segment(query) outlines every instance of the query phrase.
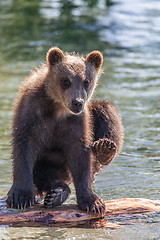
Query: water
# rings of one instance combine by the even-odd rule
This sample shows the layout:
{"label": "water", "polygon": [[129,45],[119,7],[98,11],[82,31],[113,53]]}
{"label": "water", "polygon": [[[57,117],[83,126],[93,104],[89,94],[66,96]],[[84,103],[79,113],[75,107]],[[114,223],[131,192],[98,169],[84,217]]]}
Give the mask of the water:
{"label": "water", "polygon": [[[37,0],[33,1],[1,0],[0,5],[0,128],[0,196],[5,196],[12,183],[12,175],[10,155],[11,149],[10,142],[12,109],[13,103],[18,91],[19,84],[32,68],[44,61],[46,52],[50,47],[56,45],[66,51],[76,51],[85,54],[95,49],[101,50],[104,55],[103,74],[99,83],[95,96],[101,98],[106,98],[114,101],[120,108],[125,129],[125,140],[122,153],[114,163],[98,175],[95,182],[96,191],[103,200],[127,197],[138,197],[152,199],[159,199],[160,179],[160,72],[159,64],[160,60],[160,2],[156,0],[116,0],[110,8],[105,7],[103,0],[96,6],[90,9],[85,1],[55,1]],[[126,239],[160,239],[160,219],[159,215],[154,215],[136,224],[123,226],[123,228],[115,230],[106,229],[48,228],[16,228],[0,227],[0,239]],[[75,203],[75,197],[73,193],[68,202]]]}

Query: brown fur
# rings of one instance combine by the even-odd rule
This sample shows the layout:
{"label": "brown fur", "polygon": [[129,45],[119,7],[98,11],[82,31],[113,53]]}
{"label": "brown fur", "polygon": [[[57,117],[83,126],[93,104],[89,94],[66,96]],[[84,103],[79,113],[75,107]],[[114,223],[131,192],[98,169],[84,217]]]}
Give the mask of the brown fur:
{"label": "brown fur", "polygon": [[38,68],[27,77],[20,89],[20,93],[15,106],[13,124],[13,138],[12,142],[13,148],[12,154],[13,162],[13,185],[9,192],[7,201],[10,206],[17,207],[21,206],[26,207],[32,204],[33,200],[33,183],[35,184],[39,192],[49,191],[53,191],[56,187],[60,187],[69,194],[69,189],[67,184],[73,181],[76,189],[77,201],[80,208],[84,210],[95,212],[104,212],[104,204],[92,190],[91,185],[95,175],[102,168],[102,164],[107,164],[120,152],[123,139],[123,131],[120,117],[116,109],[113,104],[106,101],[90,101],[92,95],[100,75],[103,58],[100,52],[96,51],[91,52],[86,58],[75,55],[65,54],[58,48],[51,48],[47,54],[47,63]]}

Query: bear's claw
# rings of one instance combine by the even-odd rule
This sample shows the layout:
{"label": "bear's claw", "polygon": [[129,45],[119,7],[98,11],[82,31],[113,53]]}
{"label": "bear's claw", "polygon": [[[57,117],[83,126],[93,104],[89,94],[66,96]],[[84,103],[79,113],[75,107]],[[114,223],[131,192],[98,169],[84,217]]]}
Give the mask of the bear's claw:
{"label": "bear's claw", "polygon": [[96,194],[92,193],[93,194],[89,194],[87,198],[87,196],[80,197],[82,198],[77,199],[78,201],[78,205],[80,209],[86,211],[87,213],[91,213],[95,214],[102,215],[105,213],[105,205],[104,203]]}
{"label": "bear's claw", "polygon": [[14,185],[13,185],[8,194],[8,197],[6,201],[8,206],[8,207],[13,208],[22,209],[22,208],[24,209],[28,207],[30,207],[32,206],[34,202],[33,197],[33,192],[32,190],[28,190],[28,191],[24,188],[20,188]]}
{"label": "bear's claw", "polygon": [[91,208],[91,212],[95,214],[102,215],[105,211],[105,206],[101,199],[98,198],[95,202],[93,206]]}
{"label": "bear's claw", "polygon": [[116,150],[117,148],[115,143],[106,138],[105,138],[97,140],[93,144],[93,151],[96,155],[97,158],[101,164],[106,165],[113,159],[116,153]]}

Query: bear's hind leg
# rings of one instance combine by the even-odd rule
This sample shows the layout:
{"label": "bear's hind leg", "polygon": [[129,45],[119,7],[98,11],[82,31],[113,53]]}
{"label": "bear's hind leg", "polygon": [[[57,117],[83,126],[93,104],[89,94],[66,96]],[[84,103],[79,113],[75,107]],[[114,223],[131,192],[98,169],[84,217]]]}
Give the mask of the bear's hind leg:
{"label": "bear's hind leg", "polygon": [[91,104],[91,108],[93,116],[94,132],[93,152],[96,156],[97,159],[101,164],[106,165],[114,159],[116,155],[120,152],[122,146],[123,140],[123,127],[121,122],[121,118],[118,112],[118,111],[113,104],[107,101],[93,101]]}
{"label": "bear's hind leg", "polygon": [[37,188],[38,192],[43,193],[41,192],[46,192],[46,195],[44,199],[44,206],[47,207],[53,207],[62,205],[63,202],[67,199],[70,194],[70,189],[67,184],[64,183],[58,176],[58,168],[52,165],[54,164],[51,163],[46,161],[46,160],[40,161],[38,161],[34,168],[34,182]]}

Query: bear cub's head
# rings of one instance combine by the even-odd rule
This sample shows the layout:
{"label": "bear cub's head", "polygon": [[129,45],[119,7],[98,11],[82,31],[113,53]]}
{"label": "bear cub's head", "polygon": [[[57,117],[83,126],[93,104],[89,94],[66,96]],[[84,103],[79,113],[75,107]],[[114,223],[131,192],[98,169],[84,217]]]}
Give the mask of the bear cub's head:
{"label": "bear cub's head", "polygon": [[59,48],[55,47],[49,50],[46,57],[47,61],[48,71],[48,76],[47,91],[50,97],[57,103],[67,111],[73,114],[80,114],[84,109],[87,103],[91,97],[101,72],[101,67],[103,60],[102,54],[98,51],[94,51],[87,55],[87,57],[85,58],[75,54],[67,54],[69,53],[64,54]]}

